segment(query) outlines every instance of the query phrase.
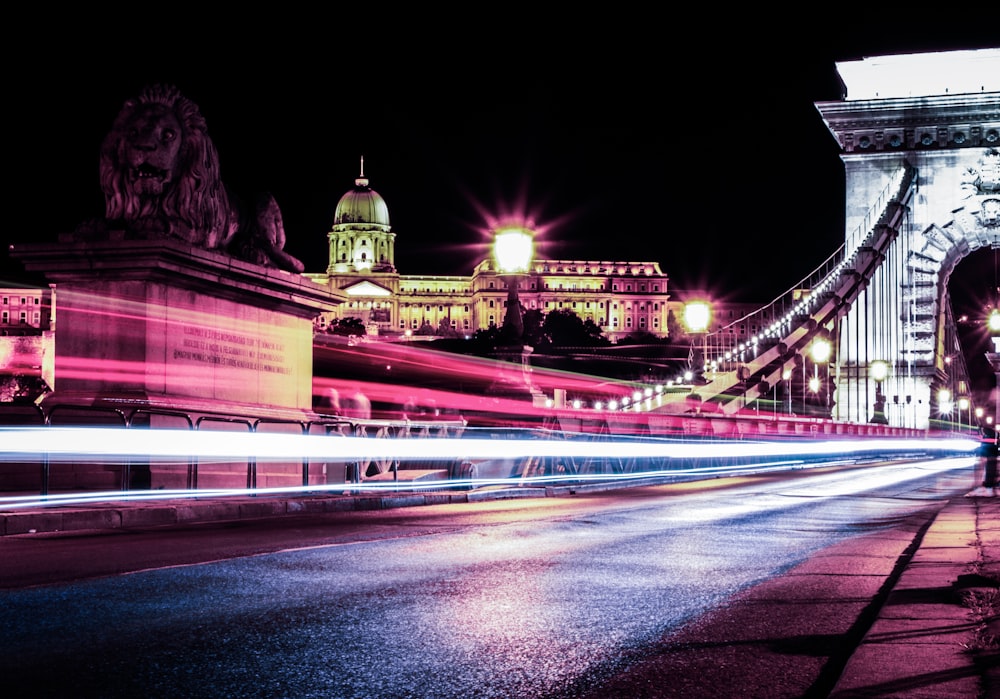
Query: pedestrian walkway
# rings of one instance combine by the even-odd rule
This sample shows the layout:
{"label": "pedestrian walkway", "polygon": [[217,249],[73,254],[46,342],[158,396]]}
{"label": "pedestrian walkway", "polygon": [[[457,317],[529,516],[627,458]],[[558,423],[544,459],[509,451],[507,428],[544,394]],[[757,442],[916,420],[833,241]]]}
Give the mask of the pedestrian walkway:
{"label": "pedestrian walkway", "polygon": [[842,699],[880,697],[989,699],[1000,697],[1000,500],[995,489],[978,488],[964,497],[955,498],[936,516],[887,598],[875,622],[847,664],[831,697]]}

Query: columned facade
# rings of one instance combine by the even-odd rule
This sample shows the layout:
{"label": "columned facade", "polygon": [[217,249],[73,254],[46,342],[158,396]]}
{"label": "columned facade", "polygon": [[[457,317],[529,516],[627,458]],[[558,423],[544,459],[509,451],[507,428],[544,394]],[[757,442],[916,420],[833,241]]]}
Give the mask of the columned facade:
{"label": "columned facade", "polygon": [[[394,249],[396,233],[392,231],[387,204],[364,177],[363,162],[361,176],[355,180],[355,186],[340,198],[329,237],[329,263],[324,273],[305,273],[305,277],[347,296],[336,312],[323,314],[316,322],[321,331],[334,319],[357,317],[367,326],[369,334],[391,339],[412,333],[470,335],[479,330],[502,324],[506,308],[507,286],[490,258],[477,264],[470,276],[403,275],[396,270]],[[537,260],[518,289],[523,308],[547,313],[556,310],[570,310],[584,321],[591,320],[611,342],[636,333],[648,333],[662,337],[668,336],[668,279],[657,262],[562,260]]]}

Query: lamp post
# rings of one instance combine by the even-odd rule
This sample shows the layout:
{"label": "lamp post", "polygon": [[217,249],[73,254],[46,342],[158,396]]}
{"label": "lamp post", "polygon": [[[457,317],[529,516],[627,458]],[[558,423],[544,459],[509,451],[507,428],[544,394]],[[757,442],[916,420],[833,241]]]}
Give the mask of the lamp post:
{"label": "lamp post", "polygon": [[534,241],[534,233],[526,228],[514,226],[499,229],[495,232],[493,252],[498,271],[508,286],[507,305],[501,331],[515,343],[523,342],[523,321],[518,290],[519,278],[529,271],[533,255]]}
{"label": "lamp post", "polygon": [[994,373],[995,399],[993,410],[993,419],[1000,418],[1000,308],[994,307],[987,318],[987,327],[989,331],[992,350],[986,353],[986,358]]}
{"label": "lamp post", "polygon": [[[814,394],[818,394],[821,384],[818,368],[820,364],[826,365],[827,374],[823,394],[823,406],[828,409],[829,405],[829,361],[831,357],[832,350],[832,346],[830,342],[824,338],[817,338],[812,344],[810,352],[814,365],[814,375],[810,382],[810,389]],[[828,417],[828,410],[824,413],[824,417]]]}
{"label": "lamp post", "polygon": [[941,388],[938,392],[937,396],[938,402],[938,409],[939,417],[943,418],[943,416],[948,415],[950,417],[953,407],[952,398],[952,394],[950,390],[946,388]]}
{"label": "lamp post", "polygon": [[782,373],[782,379],[784,382],[784,387],[786,410],[786,414],[790,416],[792,413],[792,403],[791,386],[793,373],[791,369],[785,368]]}
{"label": "lamp post", "polygon": [[971,403],[968,397],[963,396],[958,399],[957,408],[958,406],[958,415],[959,429],[961,430],[963,425],[962,420],[962,411],[968,411],[968,425],[971,429],[972,425],[971,408]]}
{"label": "lamp post", "polygon": [[[824,338],[816,338],[811,345],[808,353],[813,362],[814,370],[812,378],[807,375],[807,364],[803,355],[802,360],[803,387],[802,396],[802,415],[812,411],[808,410],[807,399],[807,389],[814,395],[818,395],[822,384],[819,375],[819,365],[828,363],[832,350],[831,343]],[[829,379],[827,374],[826,389],[823,395],[823,407],[829,407]]]}
{"label": "lamp post", "polygon": [[[693,382],[708,383],[704,378],[704,369],[706,362],[706,350],[707,332],[711,322],[711,306],[707,301],[695,300],[685,304],[684,311],[685,324],[688,332],[692,337],[691,347],[689,354],[689,367],[693,377]],[[699,335],[701,339],[699,344]]]}
{"label": "lamp post", "polygon": [[870,368],[870,374],[875,383],[875,400],[873,408],[873,415],[870,422],[874,424],[888,424],[888,420],[885,412],[885,396],[882,390],[882,386],[888,374],[888,363],[882,360],[876,360],[871,363]]}
{"label": "lamp post", "polygon": [[519,374],[512,378],[502,367],[491,388],[494,394],[513,395],[521,396],[527,394],[534,396],[537,391],[531,384],[529,356],[533,349],[524,344],[522,312],[518,289],[520,278],[529,272],[534,252],[534,232],[518,225],[498,228],[494,234],[493,255],[497,271],[507,285],[507,304],[500,332],[500,345],[495,356],[506,362],[517,362],[520,366]]}

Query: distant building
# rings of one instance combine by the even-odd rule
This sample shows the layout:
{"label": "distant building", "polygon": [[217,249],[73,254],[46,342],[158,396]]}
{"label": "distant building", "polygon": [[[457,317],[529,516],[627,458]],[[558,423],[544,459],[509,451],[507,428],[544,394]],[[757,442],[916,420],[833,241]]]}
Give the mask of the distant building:
{"label": "distant building", "polygon": [[[369,327],[369,333],[392,338],[426,329],[449,329],[463,335],[503,324],[508,290],[491,257],[476,265],[470,276],[407,275],[398,273],[395,257],[395,233],[391,228],[388,208],[384,200],[370,185],[362,170],[353,187],[341,197],[336,208],[333,225],[328,234],[329,262],[325,272],[304,274],[319,284],[347,293],[348,298],[337,312],[328,314],[316,321],[320,330],[336,319],[356,317]],[[569,309],[584,321],[591,320],[612,343],[637,332],[667,337],[669,309],[668,277],[656,261],[556,260],[536,259],[528,276],[519,283],[519,297],[524,309],[545,312]]]}
{"label": "distant building", "polygon": [[48,328],[51,305],[49,301],[50,297],[50,288],[0,288],[0,335],[31,335]]}
{"label": "distant building", "polygon": [[[760,303],[721,301],[714,301],[712,323],[708,331],[739,341],[750,339],[762,333],[780,317],[776,308],[762,308]],[[676,292],[679,297],[682,292]]]}
{"label": "distant building", "polygon": [[0,289],[0,404],[21,400],[31,401],[49,390],[53,382],[53,358],[54,338],[52,330],[52,290],[48,287],[13,287]]}

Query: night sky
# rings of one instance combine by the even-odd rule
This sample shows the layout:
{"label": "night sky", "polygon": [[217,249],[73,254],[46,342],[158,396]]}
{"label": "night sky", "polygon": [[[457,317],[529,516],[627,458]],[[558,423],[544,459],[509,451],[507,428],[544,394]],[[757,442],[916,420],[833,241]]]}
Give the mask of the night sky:
{"label": "night sky", "polygon": [[[514,12],[461,26],[418,13],[389,25],[375,6],[352,15],[281,16],[273,9],[248,22],[204,24],[187,15],[168,26],[163,17],[70,18],[63,15],[58,27],[26,23],[22,43],[5,45],[7,99],[15,124],[6,143],[8,182],[6,243],[47,241],[104,211],[97,170],[99,146],[122,104],[145,84],[172,83],[199,105],[219,154],[224,182],[243,199],[270,190],[283,210],[288,250],[314,272],[326,269],[326,237],[339,198],[352,186],[364,155],[366,177],[387,202],[396,238],[396,266],[402,274],[468,275],[487,252],[489,222],[508,215],[528,215],[539,231],[539,255],[550,258],[659,261],[674,290],[703,288],[733,300],[766,302],[795,285],[843,242],[844,176],[837,145],[813,104],[842,97],[835,62],[887,54],[1000,46],[997,24],[935,17],[803,19],[793,14],[711,17],[696,27],[641,17],[578,15],[528,21]],[[4,260],[3,279],[17,279],[17,265]]]}
{"label": "night sky", "polygon": [[527,212],[539,228],[539,254],[555,259],[658,260],[675,289],[702,287],[739,300],[766,301],[795,285],[843,241],[843,171],[835,144],[813,102],[841,98],[834,62],[890,53],[1000,46],[998,32],[966,20],[951,28],[935,19],[888,27],[831,31],[831,22],[758,30],[736,18],[693,30],[680,23],[668,31],[649,22],[581,15],[520,31],[518,22],[460,33],[445,29],[400,37],[340,16],[319,24],[264,14],[255,34],[185,23],[174,32],[156,22],[114,29],[104,41],[93,30],[45,28],[32,45],[31,56],[59,59],[18,62],[31,70],[10,70],[7,101],[15,108],[16,130],[6,144],[7,166],[19,174],[8,191],[9,242],[42,242],[104,212],[97,171],[99,145],[124,101],[148,83],[172,83],[199,105],[220,155],[222,178],[243,199],[270,190],[283,210],[289,250],[315,272],[327,266],[326,238],[338,200],[357,178],[362,154],[371,186],[385,198],[396,234],[396,265],[403,274],[468,274],[487,251],[489,218]]}
{"label": "night sky", "polygon": [[[286,249],[317,273],[327,265],[326,237],[339,198],[353,185],[363,155],[370,184],[387,202],[396,239],[396,264],[402,274],[468,275],[488,250],[488,226],[498,218],[525,214],[538,228],[539,255],[550,258],[659,261],[673,290],[708,289],[719,297],[763,303],[793,287],[843,242],[844,176],[838,148],[813,103],[842,98],[835,63],[878,55],[1000,46],[996,22],[934,15],[801,17],[792,12],[738,16],[716,8],[696,21],[643,16],[622,8],[542,18],[538,8],[482,7],[477,18],[435,15],[432,8],[396,10],[373,6],[320,8],[313,14],[268,8],[255,17],[214,15],[193,5],[172,18],[168,9],[101,16],[87,8],[17,22],[19,41],[4,44],[8,114],[6,228],[0,259],[0,280],[30,280],[5,254],[9,243],[46,242],[105,211],[98,181],[98,148],[123,102],[146,84],[171,83],[200,106],[220,156],[223,181],[242,199],[269,190],[281,206],[288,238]],[[980,251],[957,267],[952,286],[958,313],[978,314],[996,281],[994,252]],[[975,347],[969,367],[979,372],[986,361]]]}

